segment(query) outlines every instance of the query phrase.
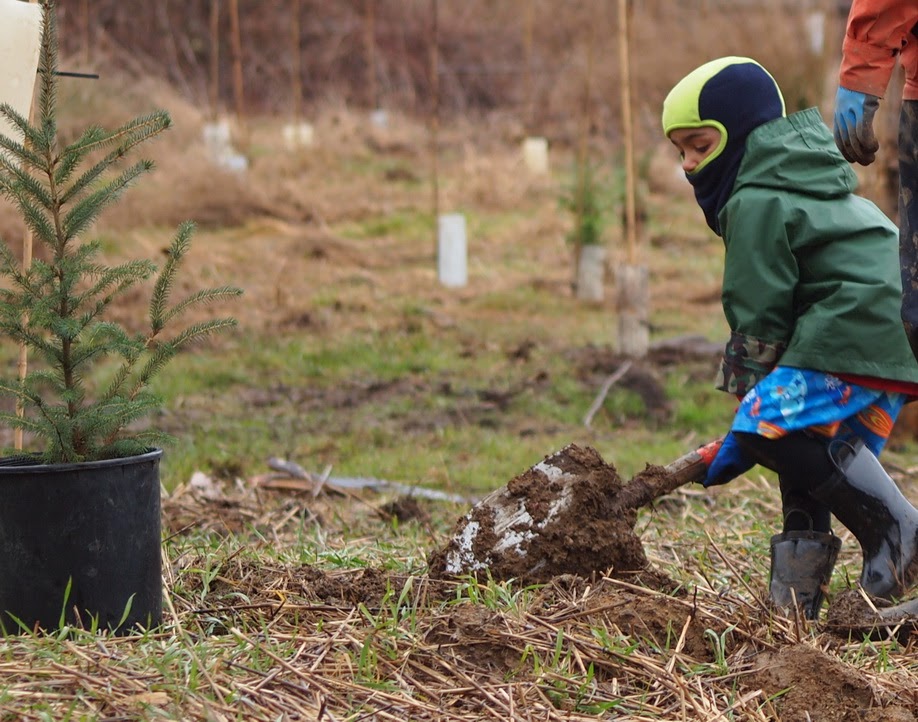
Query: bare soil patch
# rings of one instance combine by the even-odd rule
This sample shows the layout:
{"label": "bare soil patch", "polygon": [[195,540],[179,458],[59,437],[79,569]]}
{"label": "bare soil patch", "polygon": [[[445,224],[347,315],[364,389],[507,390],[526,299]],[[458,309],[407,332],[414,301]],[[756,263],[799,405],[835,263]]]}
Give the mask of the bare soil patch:
{"label": "bare soil patch", "polygon": [[914,720],[913,713],[896,698],[877,692],[863,673],[821,650],[805,643],[763,652],[756,657],[751,675],[742,681],[746,688],[761,687],[769,696],[774,698],[773,706],[778,719],[784,722],[837,722]]}

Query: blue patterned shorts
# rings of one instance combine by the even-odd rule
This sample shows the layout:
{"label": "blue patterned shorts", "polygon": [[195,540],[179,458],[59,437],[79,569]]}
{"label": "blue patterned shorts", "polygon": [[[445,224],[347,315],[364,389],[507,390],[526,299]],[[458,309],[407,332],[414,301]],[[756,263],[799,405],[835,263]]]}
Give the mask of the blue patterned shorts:
{"label": "blue patterned shorts", "polygon": [[879,455],[907,398],[905,394],[872,389],[844,381],[833,375],[813,370],[779,366],[763,378],[744,396],[736,413],[732,430],[757,434],[770,439],[780,438],[790,432],[805,429],[812,433],[828,438],[850,439],[858,436],[875,455]]}

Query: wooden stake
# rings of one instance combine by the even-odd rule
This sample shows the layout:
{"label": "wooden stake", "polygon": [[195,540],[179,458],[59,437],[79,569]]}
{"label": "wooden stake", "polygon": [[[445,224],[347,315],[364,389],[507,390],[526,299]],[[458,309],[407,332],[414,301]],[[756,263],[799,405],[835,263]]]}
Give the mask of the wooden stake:
{"label": "wooden stake", "polygon": [[[23,252],[22,267],[23,273],[27,274],[32,264],[33,244],[33,234],[31,230],[27,230],[23,239]],[[28,348],[24,342],[20,342],[18,362],[18,378],[21,383],[25,380],[28,372]],[[23,428],[15,428],[14,433],[14,449],[23,450]],[[20,397],[16,405],[16,414],[18,418],[23,418],[25,413],[24,401]],[[24,314],[23,322],[25,326],[28,322],[28,314]]]}
{"label": "wooden stake", "polygon": [[439,115],[440,96],[438,60],[439,26],[438,19],[438,0],[431,0],[431,27],[430,62],[432,109],[430,121],[431,135],[432,191],[433,217],[435,244],[438,240],[438,225],[440,200],[439,195],[439,174],[438,147]]}
{"label": "wooden stake", "polygon": [[367,67],[367,83],[369,90],[369,96],[372,109],[379,109],[380,105],[378,90],[375,45],[375,14],[376,0],[365,0],[365,47]]}
{"label": "wooden stake", "polygon": [[210,0],[210,59],[209,95],[211,120],[216,122],[219,112],[219,82],[220,52],[219,22],[220,14],[220,0]]}
{"label": "wooden stake", "polygon": [[237,123],[244,129],[246,125],[245,117],[243,71],[241,37],[238,0],[229,0],[231,39],[231,50],[233,69],[233,90]]}
{"label": "wooden stake", "polygon": [[[80,5],[81,17],[80,22],[81,28],[83,51],[83,60],[84,66],[88,66],[91,61],[91,44],[90,29],[89,0],[81,0],[81,7]],[[34,0],[29,1],[34,3]]]}
{"label": "wooden stake", "polygon": [[639,260],[636,219],[634,151],[631,100],[629,20],[629,0],[618,0],[618,33],[621,73],[621,98],[626,188],[625,193],[625,229],[627,253],[627,262],[617,269],[617,307],[619,319],[619,352],[627,356],[641,358],[647,355],[649,347],[649,329],[647,320],[649,311],[649,275],[646,265],[637,265]]}
{"label": "wooden stake", "polygon": [[[22,270],[23,274],[27,274],[32,265],[33,249],[33,232],[27,228],[23,237]],[[28,372],[28,349],[25,343],[21,342],[19,346],[19,352],[17,368],[19,381],[24,382]],[[14,431],[14,449],[23,450],[23,429],[17,427]],[[24,403],[20,397],[16,405],[16,416],[23,419],[25,411]],[[31,124],[33,118],[33,109],[30,105],[29,120]],[[28,322],[28,314],[22,319],[25,326]],[[34,4],[38,0],[29,0],[30,4]],[[32,100],[34,106],[34,90],[33,88]]]}
{"label": "wooden stake", "polygon": [[301,68],[301,45],[300,10],[301,0],[292,0],[291,19],[291,55],[292,59],[291,80],[292,108],[293,122],[297,124],[301,121],[302,91]]}
{"label": "wooden stake", "polygon": [[[577,152],[576,224],[578,229],[583,228],[586,210],[585,203],[587,193],[591,190],[587,186],[592,180],[589,167],[589,139],[592,122],[592,80],[594,60],[594,40],[595,36],[594,23],[587,23],[587,35],[585,45],[586,54],[582,93],[581,118]],[[574,282],[578,297],[582,298],[585,291],[580,282],[581,276],[581,266],[584,261],[583,245],[578,241],[573,244],[573,256]]]}
{"label": "wooden stake", "polygon": [[578,163],[581,173],[581,183],[585,177],[585,167],[589,159],[588,147],[591,124],[592,102],[591,98],[592,86],[592,79],[594,60],[594,42],[595,32],[593,23],[587,23],[587,36],[585,44],[586,53],[582,92],[581,119],[581,124],[577,155]]}
{"label": "wooden stake", "polygon": [[534,124],[533,112],[532,59],[534,14],[533,9],[533,0],[525,0],[524,53],[524,109],[527,134],[532,132]]}
{"label": "wooden stake", "polygon": [[627,258],[629,264],[634,265],[637,261],[636,206],[635,200],[634,149],[632,119],[630,77],[630,56],[628,5],[628,0],[618,0],[618,27],[621,76],[621,102],[623,135],[625,158],[625,223]]}

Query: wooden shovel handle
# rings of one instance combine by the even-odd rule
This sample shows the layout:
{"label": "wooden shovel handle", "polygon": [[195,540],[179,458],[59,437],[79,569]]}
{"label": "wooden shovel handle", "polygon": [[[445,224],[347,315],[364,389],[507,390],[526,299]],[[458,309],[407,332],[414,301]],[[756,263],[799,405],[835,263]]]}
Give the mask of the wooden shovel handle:
{"label": "wooden shovel handle", "polygon": [[686,484],[703,481],[709,464],[719,450],[724,439],[719,438],[678,458],[662,468],[650,466],[635,476],[622,490],[617,499],[617,506],[621,509],[635,509],[644,506]]}
{"label": "wooden shovel handle", "polygon": [[719,438],[699,448],[688,453],[668,464],[664,468],[665,473],[672,485],[669,492],[680,486],[692,482],[699,482],[703,480],[707,472],[707,468],[720,449],[724,438]]}

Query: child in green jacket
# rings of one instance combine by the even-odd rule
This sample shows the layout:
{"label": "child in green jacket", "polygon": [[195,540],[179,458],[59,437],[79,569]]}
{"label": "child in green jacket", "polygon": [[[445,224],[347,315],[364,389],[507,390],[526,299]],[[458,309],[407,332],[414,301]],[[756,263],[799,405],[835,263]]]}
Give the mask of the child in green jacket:
{"label": "child in green jacket", "polygon": [[726,252],[721,300],[732,335],[726,346],[717,387],[741,399],[730,431],[708,470],[705,486],[726,483],[757,463],[778,473],[785,527],[771,539],[771,599],[782,608],[796,602],[810,619],[817,617],[841,542],[830,532],[832,514],[854,534],[863,549],[862,587],[876,597],[898,597],[918,577],[918,511],[908,502],[877,460],[903,404],[918,395],[918,368],[899,318],[900,290],[897,228],[874,204],[854,194],[856,179],[815,107],[787,116],[781,92],[769,72],[750,58],[726,57],[702,65],[679,82],[664,100],[662,130],[680,152],[684,170],[709,226],[723,239]]}

